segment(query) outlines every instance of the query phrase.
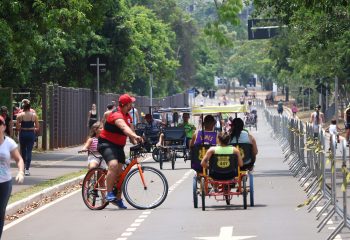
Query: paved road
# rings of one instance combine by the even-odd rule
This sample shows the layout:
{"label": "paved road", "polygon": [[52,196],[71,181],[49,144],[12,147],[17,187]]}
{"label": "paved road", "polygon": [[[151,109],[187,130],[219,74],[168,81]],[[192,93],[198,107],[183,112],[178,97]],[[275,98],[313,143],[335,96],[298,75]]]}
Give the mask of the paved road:
{"label": "paved road", "polygon": [[[305,209],[296,210],[296,206],[307,198],[299,186],[297,180],[291,176],[286,164],[282,163],[283,157],[279,144],[270,136],[270,129],[264,121],[260,112],[259,131],[253,131],[258,143],[259,153],[254,175],[255,195],[255,207],[249,207],[245,211],[242,206],[242,197],[234,198],[231,206],[227,206],[222,202],[217,202],[213,199],[207,199],[207,209],[204,213],[200,208],[194,210],[192,199],[192,177],[194,173],[189,168],[189,162],[185,163],[180,158],[176,164],[176,170],[170,170],[170,163],[165,163],[163,172],[166,176],[172,189],[166,201],[157,209],[150,211],[135,210],[131,207],[127,210],[118,210],[112,205],[101,211],[89,211],[82,202],[80,192],[76,192],[53,204],[36,212],[27,218],[22,218],[21,222],[6,226],[3,239],[19,240],[32,239],[38,240],[79,239],[131,240],[144,239],[231,239],[325,239],[331,231],[326,228],[320,233],[316,232],[315,212],[307,213]],[[158,168],[157,164],[150,160],[148,164]]]}

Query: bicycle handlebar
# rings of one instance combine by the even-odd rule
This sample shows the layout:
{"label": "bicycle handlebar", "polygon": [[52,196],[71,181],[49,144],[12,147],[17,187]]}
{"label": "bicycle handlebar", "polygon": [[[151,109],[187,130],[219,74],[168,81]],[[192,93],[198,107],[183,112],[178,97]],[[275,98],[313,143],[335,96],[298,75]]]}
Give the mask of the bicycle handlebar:
{"label": "bicycle handlebar", "polygon": [[140,143],[131,147],[130,148],[130,154],[133,155],[138,155],[142,153],[146,152],[145,145],[144,143]]}
{"label": "bicycle handlebar", "polygon": [[90,154],[94,156],[96,158],[102,158],[102,156],[98,156],[92,151],[88,149],[84,150],[80,150],[78,151],[79,155],[81,153],[89,152],[87,153]]}

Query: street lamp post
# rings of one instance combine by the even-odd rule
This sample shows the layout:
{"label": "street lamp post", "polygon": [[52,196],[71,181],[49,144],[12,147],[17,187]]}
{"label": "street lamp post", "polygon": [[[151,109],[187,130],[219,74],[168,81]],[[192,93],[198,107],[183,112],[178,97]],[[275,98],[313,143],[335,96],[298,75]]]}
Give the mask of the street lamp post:
{"label": "street lamp post", "polygon": [[150,76],[150,114],[152,114],[153,98],[153,75],[151,71]]}

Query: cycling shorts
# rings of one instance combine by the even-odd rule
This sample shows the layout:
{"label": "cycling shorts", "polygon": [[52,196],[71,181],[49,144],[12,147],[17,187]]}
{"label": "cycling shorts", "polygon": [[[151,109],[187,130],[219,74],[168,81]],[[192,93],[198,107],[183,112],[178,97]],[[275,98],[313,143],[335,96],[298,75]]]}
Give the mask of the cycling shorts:
{"label": "cycling shorts", "polygon": [[105,139],[101,138],[99,138],[98,143],[98,150],[99,152],[107,163],[112,160],[117,160],[119,164],[120,163],[124,164],[125,163],[125,159],[124,146],[118,145],[115,144]]}

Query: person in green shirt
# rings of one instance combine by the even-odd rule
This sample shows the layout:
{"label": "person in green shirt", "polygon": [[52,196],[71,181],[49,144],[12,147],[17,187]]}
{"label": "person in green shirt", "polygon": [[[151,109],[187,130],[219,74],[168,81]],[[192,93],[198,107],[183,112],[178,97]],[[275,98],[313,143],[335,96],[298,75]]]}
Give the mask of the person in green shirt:
{"label": "person in green shirt", "polygon": [[192,138],[193,135],[196,129],[196,128],[193,124],[189,123],[190,115],[189,113],[183,113],[182,118],[183,118],[183,122],[178,125],[178,127],[183,127],[185,129],[186,137],[186,147],[189,148],[189,143]]}

